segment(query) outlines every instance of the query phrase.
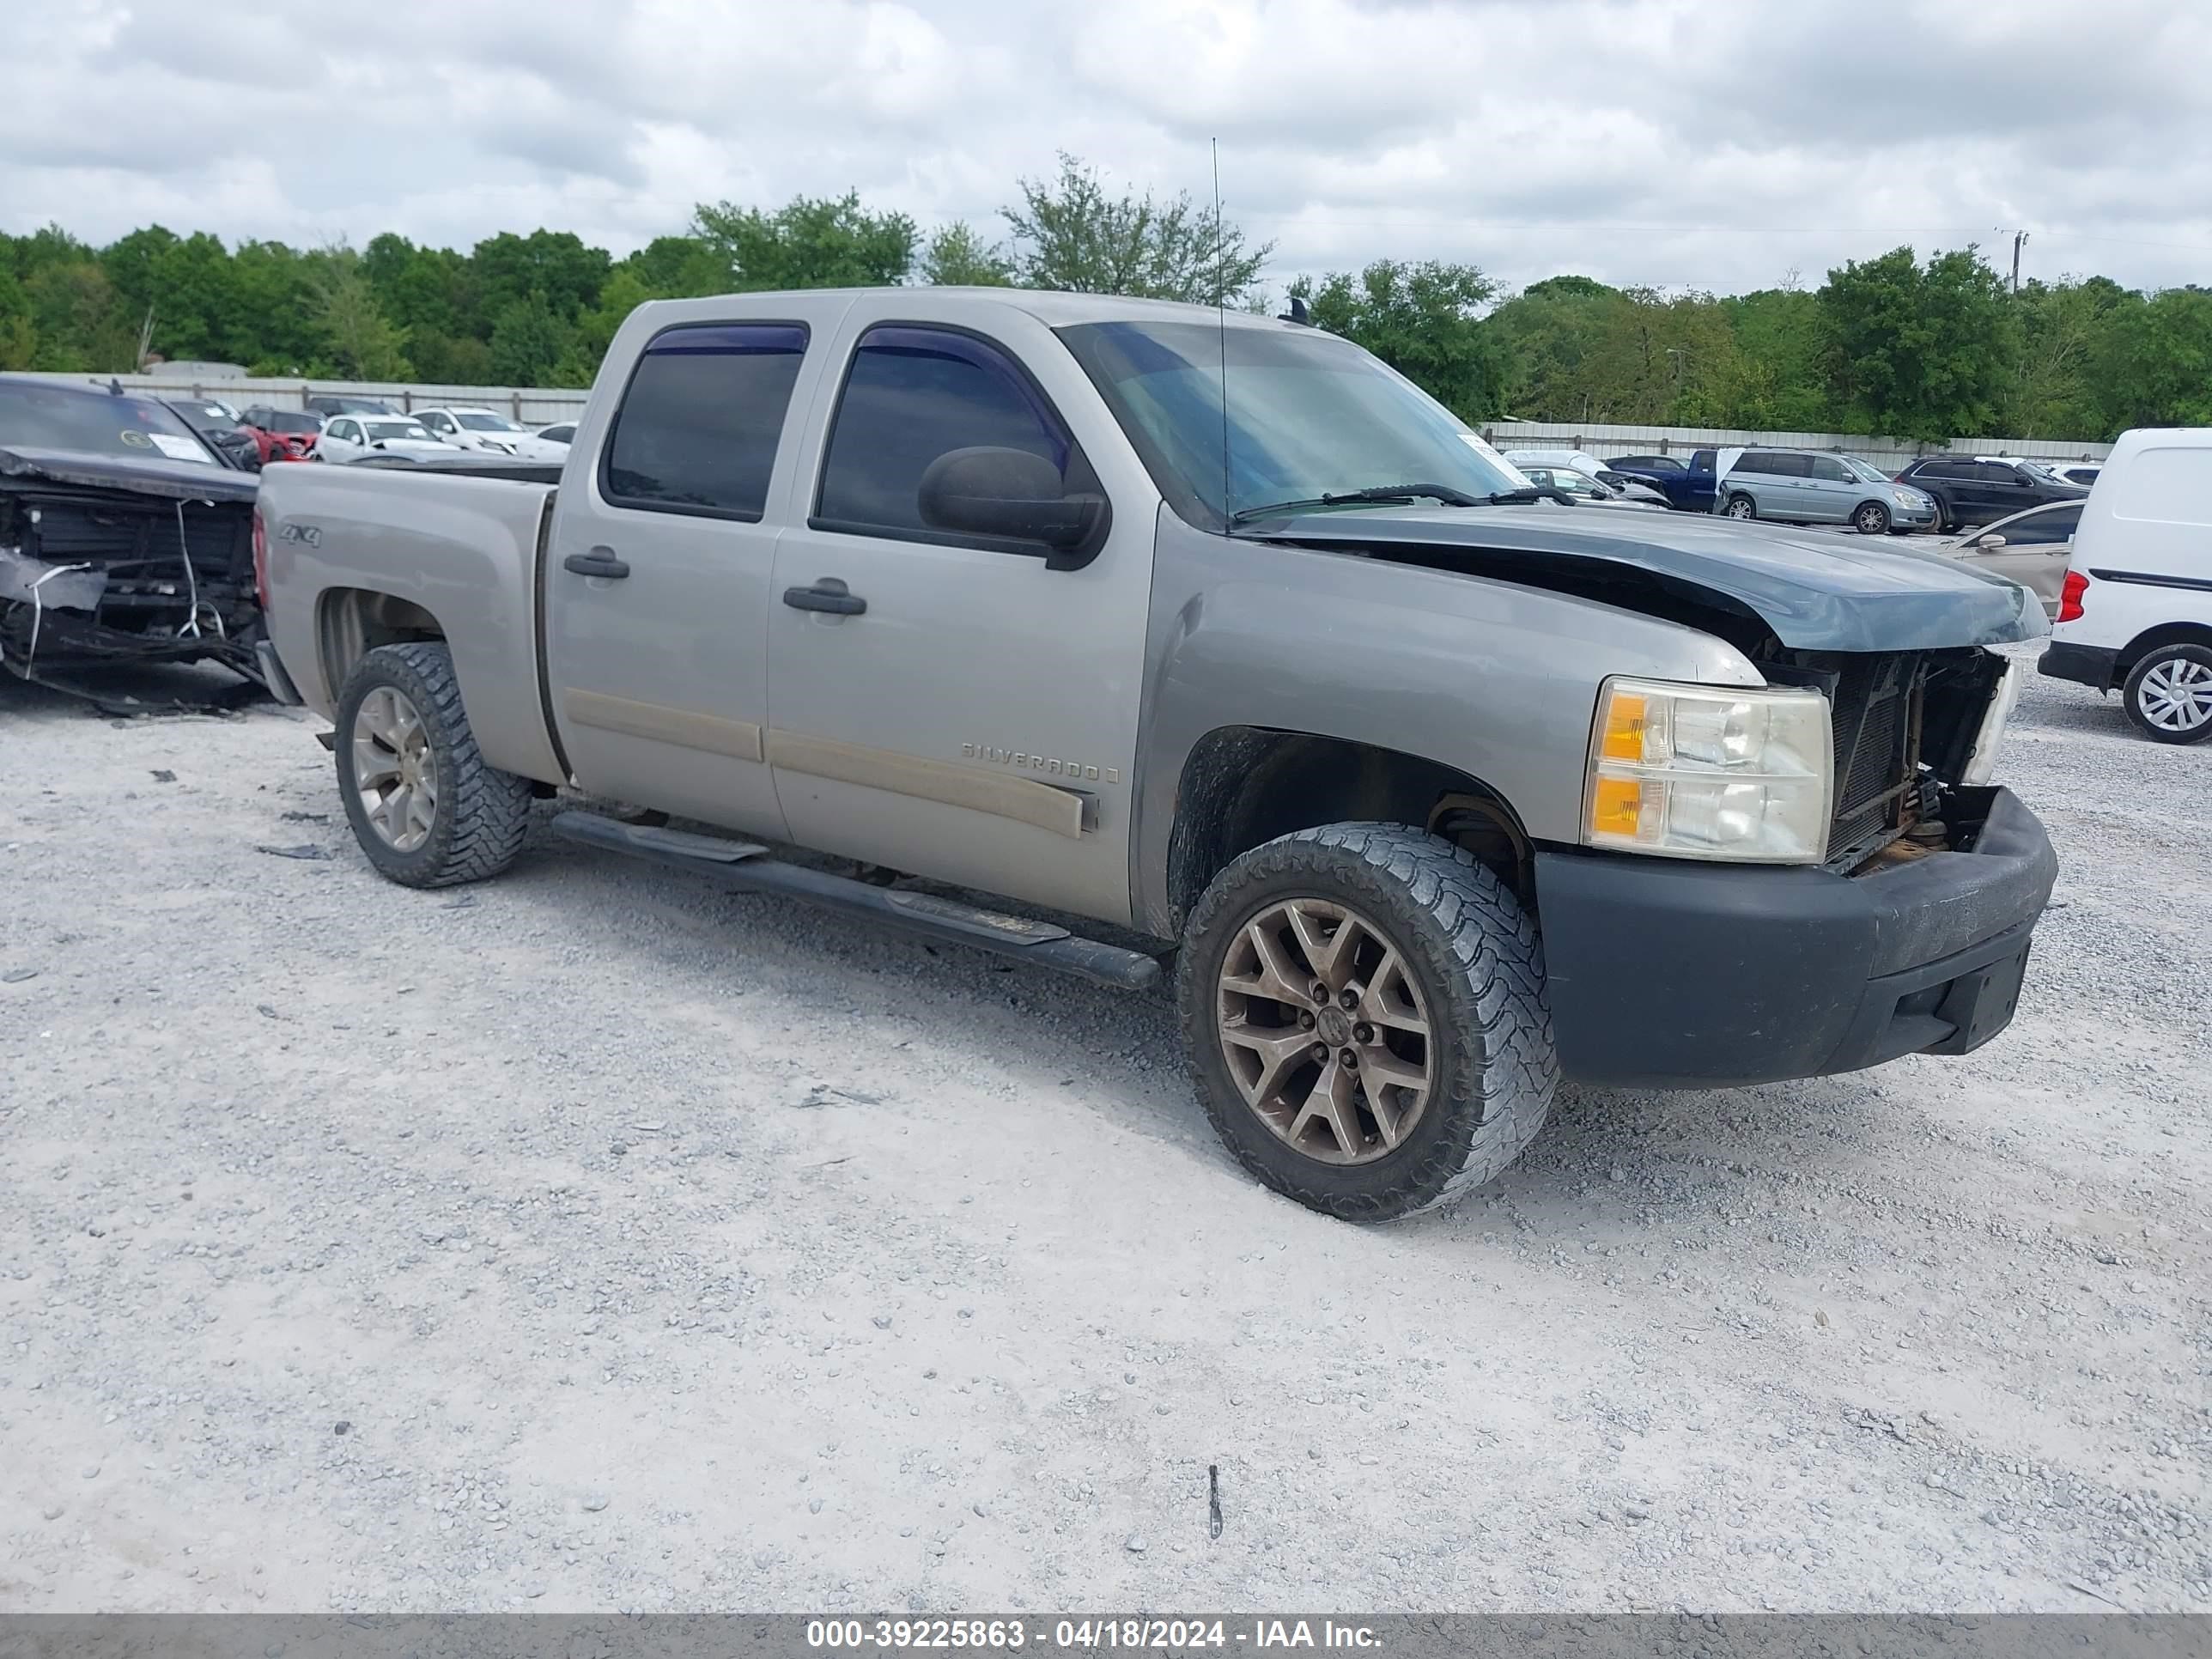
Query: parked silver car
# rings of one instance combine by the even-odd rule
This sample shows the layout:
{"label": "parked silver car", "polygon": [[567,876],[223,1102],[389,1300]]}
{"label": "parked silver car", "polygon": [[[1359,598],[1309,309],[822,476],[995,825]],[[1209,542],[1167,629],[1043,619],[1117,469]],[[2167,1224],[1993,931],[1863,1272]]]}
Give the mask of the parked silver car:
{"label": "parked silver car", "polygon": [[2048,617],[2057,617],[2075,534],[2084,509],[2081,501],[2042,504],[1996,520],[1979,529],[1948,537],[1936,545],[1945,555],[2020,583],[2036,594]]}
{"label": "parked silver car", "polygon": [[1846,524],[1866,534],[1898,533],[1935,527],[1938,514],[1933,499],[1912,486],[1894,483],[1870,464],[1852,456],[1759,447],[1721,450],[1713,512],[1733,518],[1768,520],[1808,524]]}

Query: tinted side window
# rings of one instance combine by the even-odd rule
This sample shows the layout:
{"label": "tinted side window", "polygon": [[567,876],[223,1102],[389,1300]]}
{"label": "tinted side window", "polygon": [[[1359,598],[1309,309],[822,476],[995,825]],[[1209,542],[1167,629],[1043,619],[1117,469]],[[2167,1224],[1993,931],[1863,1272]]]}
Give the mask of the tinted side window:
{"label": "tinted side window", "polygon": [[854,355],[829,441],[816,511],[817,526],[939,539],[919,512],[922,475],[945,453],[974,446],[1020,449],[1044,459],[1066,480],[1075,447],[1050,404],[1000,349],[971,337],[939,329],[884,325],[864,333]]}
{"label": "tinted side window", "polygon": [[1849,482],[1851,476],[1839,461],[1829,457],[1822,456],[1810,458],[1811,477],[1825,481],[1836,482]]}
{"label": "tinted side window", "polygon": [[1940,480],[1960,481],[1978,477],[1978,469],[1972,463],[1933,462],[1919,464],[1915,470],[1915,477]]}
{"label": "tinted side window", "polygon": [[1775,458],[1769,454],[1754,452],[1747,452],[1738,460],[1733,471],[1741,473],[1771,475],[1776,470],[1772,464]]}
{"label": "tinted side window", "polygon": [[777,324],[683,325],[665,330],[647,343],[623,397],[602,459],[601,491],[613,505],[754,520],[761,516],[788,404],[806,346],[808,331],[801,325]]}
{"label": "tinted side window", "polygon": [[2032,532],[2035,538],[2049,542],[2070,541],[2077,530],[2082,510],[2080,505],[2069,505],[2021,520],[2022,532]]}
{"label": "tinted side window", "polygon": [[1716,451],[1710,449],[1699,449],[1692,453],[1690,461],[1691,470],[1707,471],[1712,471],[1716,464]]}

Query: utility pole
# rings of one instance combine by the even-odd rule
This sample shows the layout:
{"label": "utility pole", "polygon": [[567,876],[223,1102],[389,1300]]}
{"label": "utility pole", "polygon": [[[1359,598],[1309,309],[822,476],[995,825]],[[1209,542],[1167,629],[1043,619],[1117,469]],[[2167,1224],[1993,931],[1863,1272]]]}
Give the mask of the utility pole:
{"label": "utility pole", "polygon": [[2030,234],[2025,230],[2017,230],[2014,237],[2011,288],[2014,296],[2018,295],[2020,282],[2020,270],[2021,249]]}

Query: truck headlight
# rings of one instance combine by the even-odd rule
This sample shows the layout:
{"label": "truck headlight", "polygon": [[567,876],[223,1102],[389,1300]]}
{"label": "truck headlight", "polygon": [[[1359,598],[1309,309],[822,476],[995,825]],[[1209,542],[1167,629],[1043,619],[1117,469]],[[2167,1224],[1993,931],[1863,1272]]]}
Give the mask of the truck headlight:
{"label": "truck headlight", "polygon": [[1687,858],[1777,863],[1818,863],[1823,859],[1830,825],[1832,763],[1829,704],[1820,691],[1791,688],[1711,688],[1613,677],[1601,686],[1589,750],[1581,840],[1590,847]]}

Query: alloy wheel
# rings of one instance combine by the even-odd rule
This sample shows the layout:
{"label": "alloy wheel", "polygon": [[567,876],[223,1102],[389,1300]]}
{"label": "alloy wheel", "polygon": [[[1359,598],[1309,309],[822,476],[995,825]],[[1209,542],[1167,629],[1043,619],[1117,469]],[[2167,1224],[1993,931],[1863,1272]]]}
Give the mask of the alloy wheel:
{"label": "alloy wheel", "polygon": [[1243,924],[1225,954],[1218,981],[1217,1024],[1230,1075],[1249,1107],[1275,1134],[1300,1153],[1324,1163],[1353,1165],[1384,1157],[1400,1147],[1427,1108],[1436,1084],[1437,1051],[1425,1002],[1400,951],[1376,924],[1348,905],[1301,896],[1272,902]]}
{"label": "alloy wheel", "polygon": [[427,841],[434,823],[437,793],[435,766],[427,728],[412,701],[397,689],[386,684],[371,690],[356,710],[350,738],[354,781],[366,819],[376,834],[397,852],[412,853]]}

